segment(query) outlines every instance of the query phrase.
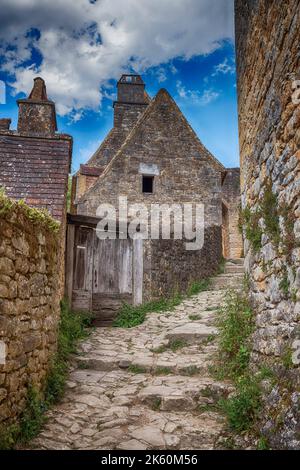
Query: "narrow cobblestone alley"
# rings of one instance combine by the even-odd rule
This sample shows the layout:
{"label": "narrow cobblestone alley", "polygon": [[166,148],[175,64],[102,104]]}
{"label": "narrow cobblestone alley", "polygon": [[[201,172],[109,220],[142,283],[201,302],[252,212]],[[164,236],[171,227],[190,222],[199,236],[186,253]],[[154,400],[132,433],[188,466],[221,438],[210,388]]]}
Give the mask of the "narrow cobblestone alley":
{"label": "narrow cobblestone alley", "polygon": [[220,397],[226,396],[233,390],[230,383],[216,381],[208,372],[216,350],[216,329],[214,325],[216,311],[221,304],[226,287],[237,288],[241,285],[243,277],[242,259],[235,263],[226,262],[225,273],[212,278],[211,289],[185,300],[171,312],[149,314],[144,324],[131,329],[111,328],[97,328],[81,346],[70,374],[64,399],[48,413],[48,420],[39,436],[32,442],[31,447],[41,449],[208,449],[221,448],[225,425],[224,418],[213,407]]}

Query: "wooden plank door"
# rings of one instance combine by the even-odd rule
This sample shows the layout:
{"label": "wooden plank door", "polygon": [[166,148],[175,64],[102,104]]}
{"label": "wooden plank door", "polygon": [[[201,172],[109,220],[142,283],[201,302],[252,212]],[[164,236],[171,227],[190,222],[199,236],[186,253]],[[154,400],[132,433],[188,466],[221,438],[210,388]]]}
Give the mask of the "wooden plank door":
{"label": "wooden plank door", "polygon": [[93,229],[85,227],[77,226],[75,231],[74,254],[73,288],[72,303],[73,308],[77,310],[90,310],[92,306],[92,279],[93,273],[92,269],[93,265],[93,255],[94,233]]}
{"label": "wooden plank door", "polygon": [[131,239],[122,240],[118,239],[114,240],[102,240],[96,237],[94,239],[93,262],[93,275],[92,298],[92,308],[93,312],[96,317],[95,325],[103,326],[111,324],[123,303],[132,303],[132,253],[133,251]]}

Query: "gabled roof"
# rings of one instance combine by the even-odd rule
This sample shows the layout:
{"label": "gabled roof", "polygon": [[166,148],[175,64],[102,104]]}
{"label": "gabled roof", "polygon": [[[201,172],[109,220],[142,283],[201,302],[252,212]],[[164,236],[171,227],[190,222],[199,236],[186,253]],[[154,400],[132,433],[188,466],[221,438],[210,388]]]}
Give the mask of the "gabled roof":
{"label": "gabled roof", "polygon": [[123,153],[127,146],[135,136],[141,126],[147,119],[150,114],[156,111],[159,105],[164,102],[172,107],[179,118],[182,119],[185,125],[188,129],[192,137],[198,144],[199,151],[204,159],[214,167],[217,171],[224,172],[225,168],[206,148],[202,143],[197,135],[190,125],[172,97],[170,95],[166,89],[160,89],[155,97],[146,109],[130,132],[117,152],[105,168],[103,172],[92,186],[81,197],[79,201],[84,201],[105,178],[110,171],[117,159],[121,158]]}
{"label": "gabled roof", "polygon": [[94,153],[86,163],[85,162],[86,166],[97,166],[97,162],[101,159],[105,159],[105,151],[108,149],[115,149],[115,153],[118,150],[124,141],[127,133],[121,133],[119,129],[112,128],[107,135],[100,145]]}

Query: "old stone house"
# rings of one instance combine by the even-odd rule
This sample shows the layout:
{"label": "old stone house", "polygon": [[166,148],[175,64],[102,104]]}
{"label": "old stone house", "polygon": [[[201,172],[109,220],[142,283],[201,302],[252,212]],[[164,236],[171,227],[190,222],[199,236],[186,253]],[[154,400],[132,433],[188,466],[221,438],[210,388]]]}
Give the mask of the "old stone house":
{"label": "old stone house", "polygon": [[[145,90],[145,85],[140,75],[123,75],[117,84],[118,92],[117,99],[114,103],[114,126],[98,149],[86,164],[82,165],[73,180],[72,224],[77,223],[75,238],[74,275],[72,296],[74,305],[81,308],[89,306],[94,310],[103,300],[103,296],[119,293],[121,300],[126,294],[134,303],[168,293],[176,289],[185,290],[190,282],[209,276],[215,272],[223,254],[228,257],[241,257],[241,237],[238,231],[237,214],[239,202],[239,169],[228,170],[205,148],[168,92],[162,88],[151,101]],[[136,265],[134,247],[128,239],[125,251],[120,254],[119,241],[109,241],[112,252],[109,256],[103,247],[102,256],[94,258],[88,247],[91,242],[93,227],[86,228],[86,221],[93,216],[95,225],[99,203],[108,203],[117,208],[119,196],[126,196],[128,204],[142,203],[150,208],[151,204],[166,204],[202,203],[205,209],[205,242],[203,248],[194,252],[185,250],[184,240],[144,240],[143,247],[137,249],[143,266]],[[101,250],[99,243],[108,246],[108,241],[93,241],[95,252]]]}

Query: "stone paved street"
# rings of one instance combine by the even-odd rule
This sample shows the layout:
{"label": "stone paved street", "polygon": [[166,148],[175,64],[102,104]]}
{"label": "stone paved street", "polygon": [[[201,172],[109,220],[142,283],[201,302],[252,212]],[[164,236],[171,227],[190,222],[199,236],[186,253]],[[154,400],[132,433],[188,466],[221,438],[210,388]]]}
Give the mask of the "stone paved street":
{"label": "stone paved street", "polygon": [[221,305],[226,286],[238,287],[243,277],[241,266],[227,262],[226,273],[213,279],[211,290],[203,292],[184,301],[172,312],[149,314],[144,324],[131,329],[111,328],[99,328],[80,346],[80,354],[75,359],[63,401],[49,412],[48,421],[41,433],[32,443],[32,448],[47,449],[211,449],[221,446],[225,425],[224,418],[212,407],[218,399],[232,392],[232,387],[229,383],[216,381],[210,375],[208,370],[216,350],[216,329],[214,325],[216,309]]}

